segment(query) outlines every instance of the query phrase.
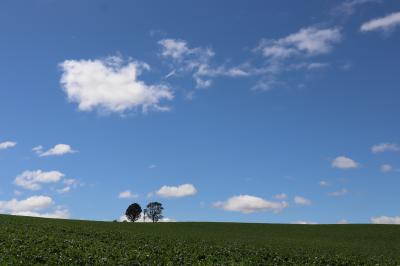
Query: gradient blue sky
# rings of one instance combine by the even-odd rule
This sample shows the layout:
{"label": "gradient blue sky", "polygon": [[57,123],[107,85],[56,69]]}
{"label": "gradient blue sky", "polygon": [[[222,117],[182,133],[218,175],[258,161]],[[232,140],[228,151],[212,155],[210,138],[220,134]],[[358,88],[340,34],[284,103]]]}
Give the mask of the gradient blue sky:
{"label": "gradient blue sky", "polygon": [[290,223],[295,222],[332,223],[400,223],[400,126],[399,122],[400,108],[400,2],[387,0],[309,1],[97,1],[7,0],[0,3],[0,209],[4,213],[84,219],[107,220],[118,219],[131,202],[145,203],[156,200],[165,204],[165,217],[179,221],[224,221]]}

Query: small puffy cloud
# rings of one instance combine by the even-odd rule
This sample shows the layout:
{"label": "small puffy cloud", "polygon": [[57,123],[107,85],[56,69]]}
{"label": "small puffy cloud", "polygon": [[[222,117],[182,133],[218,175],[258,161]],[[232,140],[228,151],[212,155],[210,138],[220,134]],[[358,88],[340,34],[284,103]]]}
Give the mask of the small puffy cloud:
{"label": "small puffy cloud", "polygon": [[382,144],[377,144],[372,146],[371,151],[374,153],[380,153],[389,151],[396,152],[400,151],[400,146],[399,146],[395,143],[380,143]]}
{"label": "small puffy cloud", "polygon": [[326,181],[323,180],[319,182],[319,185],[323,187],[330,186],[330,183]]}
{"label": "small puffy cloud", "polygon": [[284,201],[278,202],[269,201],[259,197],[248,195],[240,195],[238,196],[234,196],[224,201],[215,202],[213,205],[215,208],[219,208],[228,211],[233,211],[245,213],[249,213],[265,211],[272,211],[277,212],[281,211],[287,207],[288,207],[288,203]]}
{"label": "small puffy cloud", "polygon": [[337,220],[336,224],[348,224],[348,221],[346,219],[342,219],[338,221]]}
{"label": "small puffy cloud", "polygon": [[391,217],[387,216],[380,216],[378,217],[373,217],[371,218],[371,222],[375,224],[400,224],[400,216]]}
{"label": "small puffy cloud", "polygon": [[283,193],[279,193],[281,194],[277,194],[272,197],[275,199],[280,199],[278,200],[282,199],[286,199],[288,197],[287,194]]}
{"label": "small puffy cloud", "polygon": [[56,193],[63,194],[64,194],[70,191],[71,189],[71,187],[67,186],[60,189],[55,190],[58,192]]}
{"label": "small puffy cloud", "polygon": [[91,111],[95,110],[107,113],[122,113],[132,110],[140,109],[145,113],[152,110],[159,111],[168,111],[169,107],[161,105],[161,101],[174,99],[173,93],[168,86],[161,84],[150,85],[138,79],[142,71],[151,69],[147,64],[139,62],[131,62],[125,63],[121,57],[113,56],[105,59],[87,60],[66,60],[60,64],[63,73],[60,81],[67,96],[71,102],[77,103],[80,111]]}
{"label": "small puffy cloud", "polygon": [[388,32],[393,30],[397,27],[400,26],[400,12],[396,12],[391,14],[390,14],[380,18],[374,19],[371,20],[363,24],[362,24],[360,29],[362,32],[375,31],[379,30],[381,31]]}
{"label": "small puffy cloud", "polygon": [[125,191],[120,192],[118,196],[118,198],[123,199],[128,199],[137,198],[138,196],[138,195],[133,193],[129,190],[125,190]]}
{"label": "small puffy cloud", "polygon": [[162,47],[163,48],[161,53],[163,57],[170,57],[176,60],[182,60],[185,56],[196,53],[196,50],[190,49],[189,48],[186,41],[173,39],[163,39],[159,41],[159,43]]}
{"label": "small puffy cloud", "polygon": [[302,205],[311,205],[312,201],[311,203],[311,200],[305,198],[300,196],[295,196],[294,201],[295,204]]}
{"label": "small puffy cloud", "polygon": [[336,157],[332,162],[331,165],[333,168],[346,169],[358,168],[359,167],[359,163],[347,157],[343,156],[338,156],[340,157]]}
{"label": "small puffy cloud", "polygon": [[43,146],[40,145],[33,148],[32,151],[33,151],[39,155],[40,157],[51,156],[59,156],[70,153],[74,153],[78,151],[74,150],[73,150],[71,146],[67,144],[57,144],[52,148],[46,151],[43,151]]}
{"label": "small puffy cloud", "polygon": [[381,167],[381,172],[386,173],[393,171],[393,167],[389,164],[383,164]]}
{"label": "small puffy cloud", "polygon": [[339,28],[328,28],[322,29],[314,27],[301,28],[298,32],[297,32],[280,39],[274,40],[262,40],[260,44],[256,50],[260,50],[265,57],[276,59],[282,59],[300,55],[306,55],[311,56],[328,53],[332,50],[333,45],[341,41],[341,34]]}
{"label": "small puffy cloud", "polygon": [[41,188],[41,184],[51,183],[55,183],[61,180],[62,177],[64,177],[64,174],[58,171],[50,171],[46,172],[41,170],[37,170],[33,171],[25,171],[21,174],[16,177],[14,183],[15,185],[31,190],[38,190]]}
{"label": "small puffy cloud", "polygon": [[76,187],[79,183],[78,180],[71,178],[67,179],[64,179],[63,182],[65,185],[70,186]]}
{"label": "small puffy cloud", "polygon": [[79,185],[84,185],[79,182],[78,180],[70,178],[71,179],[64,179],[63,181],[64,187],[56,190],[59,194],[64,194],[70,191],[71,191],[72,188],[76,188]]}
{"label": "small puffy cloud", "polygon": [[150,169],[158,168],[157,167],[157,165],[155,164],[151,164],[147,167]]}
{"label": "small puffy cloud", "polygon": [[16,146],[18,144],[15,142],[11,141],[8,141],[0,143],[0,150],[3,150],[11,148]]}
{"label": "small puffy cloud", "polygon": [[340,189],[340,190],[328,193],[329,196],[337,197],[346,195],[348,192],[349,191],[345,188],[344,188]]}
{"label": "small puffy cloud", "polygon": [[184,185],[174,186],[162,186],[159,190],[155,192],[155,194],[161,197],[169,198],[172,197],[182,197],[195,195],[197,193],[197,189],[191,184],[182,184]]}
{"label": "small puffy cloud", "polygon": [[2,212],[15,214],[13,213],[19,213],[29,211],[36,211],[40,210],[45,209],[53,205],[53,199],[47,196],[33,196],[26,199],[22,200],[13,199],[8,201],[0,201],[0,211]]}

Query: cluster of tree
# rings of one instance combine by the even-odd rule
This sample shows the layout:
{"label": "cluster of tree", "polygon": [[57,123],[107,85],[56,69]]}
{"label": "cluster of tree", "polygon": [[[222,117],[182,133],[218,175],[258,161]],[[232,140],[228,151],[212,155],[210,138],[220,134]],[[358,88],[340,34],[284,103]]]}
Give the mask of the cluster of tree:
{"label": "cluster of tree", "polygon": [[[145,222],[146,218],[150,219],[153,223],[157,222],[163,218],[162,213],[163,209],[164,209],[161,203],[157,202],[149,202],[143,212],[143,218]],[[141,216],[142,212],[142,210],[141,206],[137,203],[132,203],[127,209],[125,213],[126,216],[129,221],[134,222],[138,220]]]}

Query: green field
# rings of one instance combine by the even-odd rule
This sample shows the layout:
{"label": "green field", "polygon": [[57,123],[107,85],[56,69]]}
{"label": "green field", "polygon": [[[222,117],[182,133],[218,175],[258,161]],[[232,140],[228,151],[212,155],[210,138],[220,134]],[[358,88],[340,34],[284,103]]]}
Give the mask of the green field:
{"label": "green field", "polygon": [[74,221],[0,215],[0,265],[33,264],[69,265],[73,264],[88,265],[256,265],[400,265],[400,226],[392,225],[289,225],[267,224],[213,223],[160,223],[156,224]]}

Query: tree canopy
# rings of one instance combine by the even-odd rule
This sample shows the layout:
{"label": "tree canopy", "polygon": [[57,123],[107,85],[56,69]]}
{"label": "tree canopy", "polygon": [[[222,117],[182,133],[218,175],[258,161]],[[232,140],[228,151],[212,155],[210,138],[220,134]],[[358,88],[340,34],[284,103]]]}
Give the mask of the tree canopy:
{"label": "tree canopy", "polygon": [[153,223],[158,221],[163,218],[162,212],[164,208],[163,208],[161,203],[157,202],[149,202],[147,206],[147,217],[152,220]]}
{"label": "tree canopy", "polygon": [[129,221],[134,222],[138,220],[139,219],[142,212],[142,210],[141,206],[137,203],[132,203],[127,209],[125,213],[126,216]]}

